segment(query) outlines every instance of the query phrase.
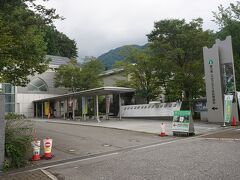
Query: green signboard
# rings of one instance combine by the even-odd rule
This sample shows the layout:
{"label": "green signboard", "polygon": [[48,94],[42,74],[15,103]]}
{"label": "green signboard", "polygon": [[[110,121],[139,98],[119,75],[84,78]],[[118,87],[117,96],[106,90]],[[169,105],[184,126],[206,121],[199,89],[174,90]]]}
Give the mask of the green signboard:
{"label": "green signboard", "polygon": [[229,123],[231,119],[232,111],[232,107],[233,95],[224,95],[224,122]]}
{"label": "green signboard", "polygon": [[173,121],[172,126],[172,131],[175,132],[194,133],[193,121],[192,120],[191,111],[174,111]]}

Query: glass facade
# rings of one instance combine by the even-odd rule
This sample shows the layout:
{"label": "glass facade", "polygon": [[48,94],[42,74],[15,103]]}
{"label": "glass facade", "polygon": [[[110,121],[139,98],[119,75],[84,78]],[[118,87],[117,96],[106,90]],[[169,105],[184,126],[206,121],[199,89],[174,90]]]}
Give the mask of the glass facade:
{"label": "glass facade", "polygon": [[48,91],[48,87],[44,80],[39,78],[36,78],[32,80],[28,85],[28,90],[31,91]]}
{"label": "glass facade", "polygon": [[2,83],[3,93],[5,93],[5,112],[15,112],[15,86],[12,85],[7,83],[4,83],[3,85]]}

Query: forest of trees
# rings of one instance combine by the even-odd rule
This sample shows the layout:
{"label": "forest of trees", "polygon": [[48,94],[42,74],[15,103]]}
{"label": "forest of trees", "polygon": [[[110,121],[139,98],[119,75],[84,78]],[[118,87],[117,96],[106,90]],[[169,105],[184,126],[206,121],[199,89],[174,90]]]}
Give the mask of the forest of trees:
{"label": "forest of trees", "polygon": [[37,4],[35,0],[7,0],[0,2],[0,60],[0,82],[11,83],[15,85],[26,85],[28,82],[28,76],[44,72],[47,68],[48,60],[45,58],[46,54],[64,56],[71,58],[77,58],[77,53],[76,42],[70,39],[64,34],[57,31],[54,27],[53,21],[61,19],[63,18],[55,13],[56,9],[48,9],[41,4]]}
{"label": "forest of trees", "polygon": [[236,2],[236,4],[231,4],[225,8],[220,5],[217,11],[213,13],[213,19],[220,29],[216,32],[209,30],[202,30],[203,20],[200,18],[187,22],[183,19],[167,19],[158,21],[154,23],[154,28],[148,36],[148,47],[141,51],[135,49],[130,47],[124,61],[116,63],[118,67],[121,66],[126,70],[126,73],[131,75],[131,80],[128,82],[118,82],[118,85],[132,87],[137,89],[137,94],[146,100],[146,102],[158,99],[160,94],[165,94],[165,101],[170,101],[183,100],[190,101],[193,99],[205,96],[204,70],[203,65],[203,47],[206,46],[211,47],[214,43],[216,38],[224,39],[231,34],[233,45],[234,60],[236,71],[236,78],[237,90],[240,90],[240,36],[240,2]]}

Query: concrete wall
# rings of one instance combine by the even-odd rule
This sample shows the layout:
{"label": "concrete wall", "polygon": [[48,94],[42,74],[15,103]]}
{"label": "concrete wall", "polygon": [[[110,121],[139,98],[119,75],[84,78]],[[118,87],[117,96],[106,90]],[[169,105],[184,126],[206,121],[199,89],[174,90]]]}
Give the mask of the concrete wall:
{"label": "concrete wall", "polygon": [[33,101],[36,100],[52,97],[58,95],[64,94],[68,92],[68,89],[64,88],[55,88],[54,85],[54,79],[55,71],[49,70],[42,74],[38,74],[32,77],[30,77],[30,81],[37,77],[42,79],[43,80],[44,80],[48,87],[48,91],[29,91],[27,86],[25,87],[16,87],[15,104],[16,104],[15,108],[15,112],[18,113],[23,114],[27,117],[34,117],[34,106]]}
{"label": "concrete wall", "polygon": [[173,116],[173,112],[177,110],[180,110],[181,106],[181,102],[174,102],[172,103],[156,103],[148,104],[132,105],[122,106],[121,109],[121,113],[122,117],[169,117]]}
{"label": "concrete wall", "polygon": [[0,92],[0,171],[2,170],[4,159],[4,152],[5,136],[5,124],[4,117],[5,111],[4,107],[5,109],[4,103],[5,99],[4,94],[3,96]]}
{"label": "concrete wall", "polygon": [[34,117],[34,106],[33,101],[35,100],[57,96],[54,94],[16,94],[16,106],[18,106],[14,109],[16,109],[16,113],[23,114],[27,117]]}

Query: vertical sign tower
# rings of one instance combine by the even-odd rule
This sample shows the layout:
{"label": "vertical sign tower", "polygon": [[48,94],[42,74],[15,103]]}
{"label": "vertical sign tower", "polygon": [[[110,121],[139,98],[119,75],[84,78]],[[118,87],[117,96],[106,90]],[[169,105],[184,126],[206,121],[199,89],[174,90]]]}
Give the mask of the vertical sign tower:
{"label": "vertical sign tower", "polygon": [[233,108],[232,116],[235,116],[238,120],[238,115],[236,91],[235,78],[234,65],[232,49],[232,45],[231,36],[228,36],[223,42],[217,39],[215,43],[212,48],[203,47],[204,61],[205,76],[206,90],[207,99],[208,117],[208,122],[224,122],[224,95],[233,95],[232,110]]}
{"label": "vertical sign tower", "polygon": [[222,84],[220,68],[219,55],[218,51],[218,47],[215,43],[212,48],[203,47],[204,56],[204,60],[205,78],[206,87],[207,103],[208,114],[207,114],[209,123],[210,122],[223,122],[223,99]]}

